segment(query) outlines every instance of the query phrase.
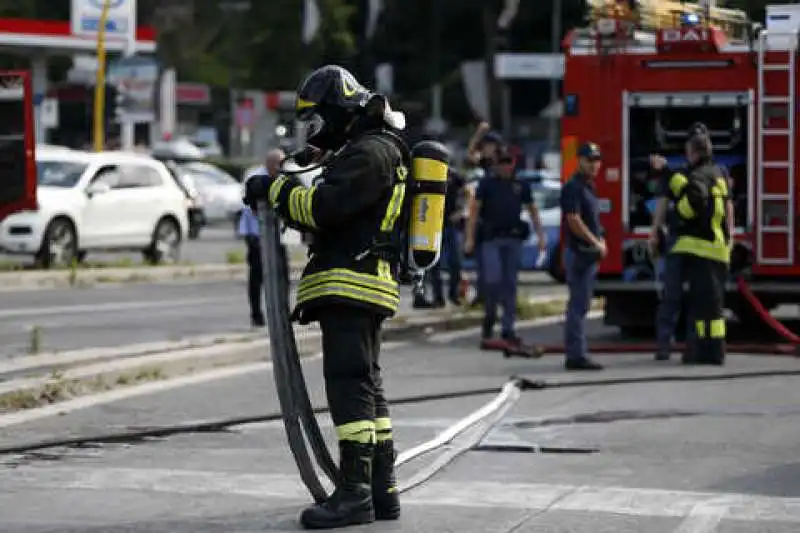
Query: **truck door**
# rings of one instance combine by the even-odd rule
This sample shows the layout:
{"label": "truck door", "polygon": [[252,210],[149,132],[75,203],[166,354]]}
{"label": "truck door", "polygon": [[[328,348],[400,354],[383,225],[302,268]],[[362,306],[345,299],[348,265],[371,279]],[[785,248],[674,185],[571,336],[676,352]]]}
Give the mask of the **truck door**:
{"label": "truck door", "polygon": [[754,94],[749,92],[631,92],[626,95],[623,117],[628,129],[627,142],[623,147],[623,223],[628,232],[647,233],[651,225],[658,182],[650,171],[649,156],[655,153],[665,156],[673,169],[685,166],[685,144],[690,126],[696,122],[703,122],[710,130],[715,159],[718,164],[725,166],[730,174],[737,230],[743,232],[751,226],[753,215],[752,187],[754,140],[751,130],[754,124]]}
{"label": "truck door", "polygon": [[20,210],[36,209],[36,175],[34,153],[32,105],[26,73],[0,73],[0,166],[3,170],[0,179],[0,221],[6,216]]}

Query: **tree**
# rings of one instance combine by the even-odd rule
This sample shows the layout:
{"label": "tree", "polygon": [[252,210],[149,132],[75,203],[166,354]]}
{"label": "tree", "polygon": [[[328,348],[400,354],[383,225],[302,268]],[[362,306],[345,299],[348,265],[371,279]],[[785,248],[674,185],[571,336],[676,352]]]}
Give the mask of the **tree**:
{"label": "tree", "polygon": [[727,4],[729,8],[740,9],[746,12],[752,20],[763,22],[765,19],[765,14],[766,6],[770,3],[766,0],[730,0]]}
{"label": "tree", "polygon": [[347,0],[329,0],[319,1],[322,23],[316,39],[308,45],[304,45],[301,40],[302,12],[296,8],[300,3],[296,0],[270,0],[270,2],[254,2],[245,26],[246,42],[243,48],[243,59],[249,63],[247,79],[251,87],[266,89],[290,89],[295,87],[309,69],[327,62],[348,63],[355,54],[355,37],[350,27],[355,11]]}
{"label": "tree", "polygon": [[[386,9],[380,22],[379,32],[371,45],[378,59],[393,64],[395,68],[395,82],[397,91],[418,101],[426,101],[428,88],[435,82],[443,83],[445,92],[445,112],[459,121],[471,120],[466,106],[459,68],[462,61],[485,58],[489,50],[500,42],[493,38],[494,25],[505,2],[498,0],[387,0]],[[550,32],[553,2],[547,0],[534,2],[520,2],[518,13],[505,40],[506,46],[513,51],[550,52],[551,46]],[[581,23],[586,11],[586,0],[562,0],[563,35],[569,29]],[[436,11],[437,6],[440,31],[435,31]],[[483,23],[487,14],[489,25]]]}

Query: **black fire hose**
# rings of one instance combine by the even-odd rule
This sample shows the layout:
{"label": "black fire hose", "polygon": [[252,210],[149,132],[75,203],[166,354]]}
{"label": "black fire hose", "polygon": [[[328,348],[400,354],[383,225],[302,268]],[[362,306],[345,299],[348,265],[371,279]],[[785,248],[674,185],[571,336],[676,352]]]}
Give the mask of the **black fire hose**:
{"label": "black fire hose", "polygon": [[289,445],[302,479],[315,501],[321,502],[329,497],[317,474],[306,444],[307,439],[316,462],[329,479],[335,484],[339,476],[337,468],[326,445],[317,421],[309,398],[290,317],[288,296],[289,290],[281,246],[280,222],[275,212],[264,203],[258,205],[261,230],[260,234],[264,285],[265,307],[275,382]]}
{"label": "black fire hose", "polygon": [[[275,382],[288,441],[302,480],[315,500],[321,503],[329,496],[317,474],[312,459],[312,454],[320,468],[335,485],[340,476],[325,442],[315,416],[315,410],[309,398],[290,317],[288,296],[289,289],[281,252],[280,221],[272,209],[261,203],[258,207],[260,221],[265,301],[265,307]],[[490,403],[469,415],[460,422],[434,438],[400,454],[395,464],[399,467],[419,457],[449,444],[466,431],[483,424],[483,429],[465,444],[444,454],[427,467],[417,472],[406,482],[401,484],[400,491],[405,492],[424,482],[456,458],[476,445],[491,428],[518,400],[522,386],[522,380],[512,378],[499,392],[498,396]]]}

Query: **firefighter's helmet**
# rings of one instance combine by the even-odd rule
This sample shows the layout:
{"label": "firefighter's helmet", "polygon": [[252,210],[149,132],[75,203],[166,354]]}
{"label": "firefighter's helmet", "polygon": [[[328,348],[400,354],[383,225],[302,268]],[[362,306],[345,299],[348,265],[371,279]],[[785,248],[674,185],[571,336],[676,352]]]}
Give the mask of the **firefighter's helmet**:
{"label": "firefighter's helmet", "polygon": [[368,90],[360,84],[352,73],[338,65],[327,65],[314,71],[304,79],[297,92],[296,113],[301,120],[306,119],[323,107],[333,107],[351,110],[365,107],[374,93]]}
{"label": "firefighter's helmet", "polygon": [[308,143],[323,150],[336,150],[346,142],[346,133],[354,118],[370,104],[376,94],[362,86],[352,73],[339,66],[327,65],[314,71],[303,80],[298,89],[295,110],[297,118],[306,124],[306,134]]}

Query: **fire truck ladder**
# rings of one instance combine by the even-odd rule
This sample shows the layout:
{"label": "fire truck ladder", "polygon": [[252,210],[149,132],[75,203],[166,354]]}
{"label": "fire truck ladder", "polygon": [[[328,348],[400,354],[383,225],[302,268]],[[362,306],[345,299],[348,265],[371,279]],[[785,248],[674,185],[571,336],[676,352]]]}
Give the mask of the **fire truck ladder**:
{"label": "fire truck ladder", "polygon": [[[796,82],[797,32],[791,34],[771,35],[769,41],[776,38],[788,42],[788,46],[779,50],[773,45],[773,50],[769,50],[768,31],[763,29],[759,37],[758,62],[758,121],[756,222],[757,226],[757,263],[768,265],[792,265],[794,261],[794,197]],[[785,107],[787,127],[783,129],[771,129],[766,127],[770,111],[774,106]],[[768,220],[769,205],[783,205],[786,215],[786,222],[782,225],[771,225]],[[785,253],[781,253],[784,246],[771,246],[769,251],[763,248],[768,234],[785,237]],[[786,150],[777,152],[786,154],[786,159],[765,157],[768,145],[774,149],[784,143]],[[769,75],[779,78],[785,76],[787,82],[767,83]],[[782,184],[780,193],[767,191],[777,188],[776,184]],[[773,185],[767,188],[765,179]]]}

